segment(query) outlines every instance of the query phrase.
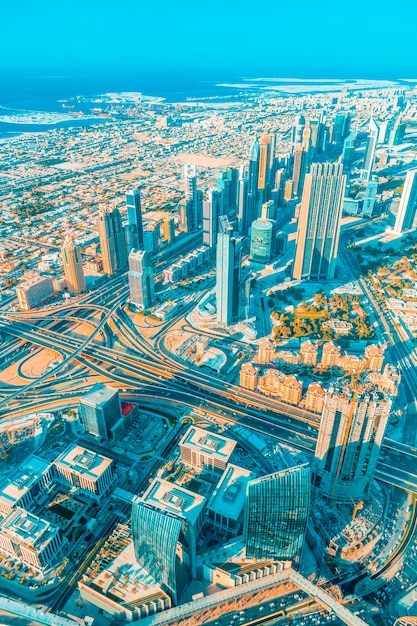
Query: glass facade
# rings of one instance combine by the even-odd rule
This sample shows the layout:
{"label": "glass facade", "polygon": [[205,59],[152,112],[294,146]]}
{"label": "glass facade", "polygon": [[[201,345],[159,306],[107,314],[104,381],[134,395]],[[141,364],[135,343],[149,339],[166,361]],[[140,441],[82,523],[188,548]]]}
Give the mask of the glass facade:
{"label": "glass facade", "polygon": [[311,473],[308,463],[281,471],[252,481],[248,484],[247,493],[247,506],[245,520],[245,530],[246,554],[247,558],[274,560],[292,560],[295,566],[299,564],[304,540],[310,505],[310,491]]}
{"label": "glass facade", "polygon": [[128,221],[129,245],[128,254],[132,249],[143,250],[144,248],[144,237],[141,206],[141,198],[139,189],[131,190],[126,193],[126,200]]}
{"label": "glass facade", "polygon": [[267,219],[257,219],[252,223],[250,249],[250,259],[256,262],[263,263],[269,263],[273,252],[273,242],[274,226],[272,222]]}
{"label": "glass facade", "polygon": [[152,576],[172,597],[174,604],[177,600],[177,583],[176,560],[177,544],[179,540],[183,522],[178,518],[150,506],[142,502],[133,505],[132,512],[132,529],[136,559]]}

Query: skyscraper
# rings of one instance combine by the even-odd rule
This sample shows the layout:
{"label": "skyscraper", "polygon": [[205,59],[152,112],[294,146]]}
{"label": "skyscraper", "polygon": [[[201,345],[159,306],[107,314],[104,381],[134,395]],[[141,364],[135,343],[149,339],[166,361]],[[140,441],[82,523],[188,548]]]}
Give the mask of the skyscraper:
{"label": "skyscraper", "polygon": [[132,249],[140,250],[144,250],[144,244],[143,225],[141,205],[141,198],[140,189],[135,189],[133,190],[129,190],[126,194],[127,213],[128,223],[126,228],[127,234],[126,238],[127,242],[127,254],[129,254]]}
{"label": "skyscraper", "polygon": [[237,209],[238,229],[239,233],[246,235],[250,224],[250,222],[248,198],[249,181],[245,174],[244,168],[242,165],[239,172],[237,192]]}
{"label": "skyscraper", "polygon": [[332,139],[332,143],[340,143],[344,141],[348,135],[350,131],[350,126],[351,118],[350,113],[346,112],[341,112],[336,114],[335,119],[333,125]]}
{"label": "skyscraper", "polygon": [[233,229],[227,217],[222,215],[219,219],[219,229],[217,237],[216,270],[216,291],[217,313],[217,322],[223,326],[227,326],[236,321],[237,321],[239,313],[239,294],[240,280],[241,258],[241,248],[240,244],[233,235]]}
{"label": "skyscraper", "polygon": [[314,470],[321,493],[330,499],[342,502],[359,502],[369,491],[375,472],[379,453],[390,412],[392,402],[390,398],[374,386],[365,382],[359,382],[354,386],[346,381],[330,387],[326,394],[320,424],[315,454]]}
{"label": "skyscraper", "polygon": [[340,231],[340,224],[346,180],[346,176],[342,174],[342,163],[314,163],[311,168],[311,172],[306,176],[298,226],[295,258],[293,273],[293,277],[299,280],[303,279],[324,280],[334,278]]}
{"label": "skyscraper", "polygon": [[305,125],[305,116],[301,115],[296,116],[292,130],[292,153],[294,153],[295,147],[301,145],[303,133]]}
{"label": "skyscraper", "polygon": [[274,237],[276,234],[276,225],[272,220],[260,218],[252,222],[250,248],[250,259],[255,262],[262,263],[269,263],[274,252]]}
{"label": "skyscraper", "polygon": [[259,144],[259,158],[258,181],[258,207],[261,207],[263,203],[267,200],[267,186],[269,169],[270,151],[270,143],[266,128]]}
{"label": "skyscraper", "polygon": [[250,481],[247,487],[247,506],[245,520],[245,527],[246,557],[262,560],[292,560],[295,566],[299,565],[304,541],[310,506],[310,488],[311,472],[308,464],[303,464],[298,466],[284,470]]}
{"label": "skyscraper", "polygon": [[120,399],[118,390],[102,384],[96,384],[88,393],[81,398],[80,403],[80,417],[84,427],[85,432],[107,440],[111,439],[111,428],[121,417]]}
{"label": "skyscraper", "polygon": [[128,272],[130,295],[131,303],[141,309],[146,310],[150,308],[155,302],[154,274],[149,255],[146,251],[138,251],[132,250],[129,256],[129,274]]}
{"label": "skyscraper", "polygon": [[184,204],[181,208],[180,217],[180,226],[181,230],[190,233],[196,231],[201,227],[202,214],[202,202],[201,193],[197,188],[197,169],[195,165],[187,166],[184,166],[184,177],[185,193]]}
{"label": "skyscraper", "polygon": [[396,219],[394,229],[396,233],[401,234],[407,231],[414,231],[417,227],[417,170],[412,170],[407,172]]}
{"label": "skyscraper", "polygon": [[293,172],[292,176],[293,186],[293,194],[298,195],[302,193],[307,167],[308,153],[304,150],[302,145],[296,146],[294,151]]}
{"label": "skyscraper", "polygon": [[210,188],[207,192],[207,196],[205,200],[203,200],[203,243],[212,248],[216,247],[217,241],[218,219],[223,213],[223,194],[219,188]]}
{"label": "skyscraper", "polygon": [[363,202],[362,213],[364,217],[370,217],[372,216],[375,203],[376,196],[378,184],[377,177],[371,177],[368,181],[365,193],[364,201]]}
{"label": "skyscraper", "polygon": [[65,237],[61,253],[67,288],[70,293],[79,293],[86,290],[86,285],[82,263],[82,261],[79,247],[74,242],[70,234]]}
{"label": "skyscraper", "polygon": [[168,515],[156,507],[141,501],[136,503],[132,506],[132,530],[136,561],[149,572],[152,576],[171,597],[175,605],[177,601],[177,578],[178,566],[176,553],[182,527],[182,519],[172,515]]}
{"label": "skyscraper", "polygon": [[356,133],[356,129],[344,140],[343,146],[342,157],[342,163],[344,168],[344,172],[349,172],[353,163],[355,159],[355,151]]}
{"label": "skyscraper", "polygon": [[256,138],[251,146],[249,160],[249,170],[248,174],[249,182],[249,188],[248,192],[252,194],[255,199],[257,195],[258,183],[259,169],[260,147],[258,142]]}
{"label": "skyscraper", "polygon": [[372,117],[369,124],[369,130],[364,159],[363,174],[364,178],[369,179],[371,175],[375,156],[376,147],[379,131],[378,127]]}
{"label": "skyscraper", "polygon": [[132,506],[132,529],[136,559],[171,596],[175,604],[184,585],[196,576],[196,541],[206,517],[204,513],[207,498],[161,478],[155,478],[138,502]]}
{"label": "skyscraper", "polygon": [[98,221],[98,229],[104,272],[108,275],[113,275],[120,271],[125,271],[127,268],[127,262],[126,243],[119,210],[115,208],[111,211],[106,208],[102,208],[99,212]]}

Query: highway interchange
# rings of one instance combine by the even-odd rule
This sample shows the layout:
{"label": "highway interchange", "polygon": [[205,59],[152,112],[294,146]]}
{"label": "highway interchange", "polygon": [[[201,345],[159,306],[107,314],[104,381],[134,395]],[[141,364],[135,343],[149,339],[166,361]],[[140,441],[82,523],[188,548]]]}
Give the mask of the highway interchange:
{"label": "highway interchange", "polygon": [[[0,390],[0,419],[9,420],[24,414],[76,406],[80,397],[91,388],[91,375],[118,386],[124,399],[142,402],[153,402],[155,406],[167,404],[194,408],[273,437],[280,441],[310,453],[314,452],[319,423],[319,415],[231,384],[221,378],[210,375],[175,359],[165,351],[155,351],[154,346],[139,334],[125,308],[128,292],[125,275],[111,279],[100,292],[79,296],[70,301],[31,312],[0,311],[0,334],[3,338],[3,358],[12,362],[26,354],[35,346],[50,349],[61,355],[61,362],[41,376],[20,387],[3,384]],[[377,470],[377,479],[417,494],[417,456],[414,419],[410,421],[403,443],[385,437]],[[390,348],[392,361],[401,354],[401,374],[407,389],[407,400],[415,400],[416,378],[412,361],[406,359],[407,346],[400,339],[394,325],[388,317],[383,315],[370,285],[362,280],[362,286],[392,340]],[[74,330],[81,324],[88,324],[93,330],[86,338],[80,338]],[[404,542],[408,542],[411,530],[415,525],[413,519]]]}

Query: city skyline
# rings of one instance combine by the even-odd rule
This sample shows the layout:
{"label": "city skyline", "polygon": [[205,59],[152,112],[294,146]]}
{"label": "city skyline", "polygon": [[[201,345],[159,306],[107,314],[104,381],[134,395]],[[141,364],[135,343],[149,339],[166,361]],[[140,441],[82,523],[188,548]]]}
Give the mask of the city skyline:
{"label": "city skyline", "polygon": [[[114,89],[115,67],[132,52],[125,74],[139,72],[149,35],[147,30],[134,51],[131,37],[118,57],[112,48],[138,15],[129,0],[121,11],[103,6],[100,14],[87,7],[79,32],[91,32],[74,52],[73,61],[106,32],[110,17],[115,34],[100,59],[113,58],[105,88],[93,90],[101,80],[63,95],[46,91],[33,109],[35,92],[45,83],[40,71],[21,105],[0,109],[0,449],[0,487],[1,609],[36,621],[71,626],[82,619],[105,626],[115,620],[165,626],[225,626],[282,622],[304,625],[392,626],[398,616],[417,613],[413,590],[417,582],[417,208],[415,188],[417,153],[417,84],[401,81],[242,80],[225,87],[208,78],[201,44],[190,61],[202,69],[191,85],[180,54],[194,45],[195,32],[170,55],[168,84],[155,69],[153,89]],[[315,23],[318,44],[304,68],[349,25],[334,8],[314,11],[301,4],[297,20],[291,7],[284,8],[279,26],[293,42]],[[255,43],[254,18],[233,1],[222,13],[216,0],[200,34],[217,23],[210,42],[230,30],[223,46],[208,45],[212,66],[225,54],[224,74],[234,59],[225,52],[239,36]],[[201,7],[169,6],[159,5],[161,27],[145,54],[154,55],[149,71],[161,62],[164,50],[156,45],[170,24],[166,46],[200,22]],[[277,37],[263,37],[250,63],[274,64]],[[256,14],[273,23],[277,6],[260,2]],[[33,54],[34,64],[57,41],[54,32]],[[103,49],[98,47],[96,56],[85,53],[85,79]],[[144,6],[141,18],[156,26],[155,7]],[[294,54],[295,63],[305,54],[306,37]],[[59,32],[62,39],[74,20],[72,13]],[[178,62],[184,71],[173,90]],[[64,67],[61,47],[54,57]]]}

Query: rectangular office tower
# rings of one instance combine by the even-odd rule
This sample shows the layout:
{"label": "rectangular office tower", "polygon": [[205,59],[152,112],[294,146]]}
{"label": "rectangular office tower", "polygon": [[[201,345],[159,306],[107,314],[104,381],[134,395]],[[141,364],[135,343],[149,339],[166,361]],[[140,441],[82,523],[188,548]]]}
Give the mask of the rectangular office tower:
{"label": "rectangular office tower", "polygon": [[412,170],[407,173],[395,223],[394,230],[396,233],[401,234],[407,231],[414,231],[417,227],[417,170]]}
{"label": "rectangular office tower", "polygon": [[325,280],[334,278],[340,231],[340,224],[346,180],[341,163],[314,163],[311,168],[311,172],[306,175],[298,226],[293,278],[298,279]]}
{"label": "rectangular office tower", "polygon": [[240,244],[233,235],[233,229],[227,217],[222,215],[219,219],[219,231],[217,237],[216,276],[216,292],[217,322],[223,326],[227,326],[237,321],[239,314],[239,297],[240,281],[241,259],[241,248]]}
{"label": "rectangular office tower", "polygon": [[155,302],[155,298],[154,275],[152,266],[149,255],[146,251],[140,251],[132,250],[129,255],[129,271],[128,275],[131,303],[135,306],[143,310],[149,309]]}
{"label": "rectangular office tower", "polygon": [[247,488],[247,506],[245,520],[246,557],[261,560],[286,561],[292,561],[295,566],[299,565],[304,541],[310,506],[310,490],[311,472],[308,464],[303,464],[298,466],[284,470],[250,481]]}
{"label": "rectangular office tower", "polygon": [[144,250],[144,239],[141,200],[140,189],[136,189],[130,190],[126,193],[126,199],[128,223],[126,229],[127,251],[128,255],[132,249],[140,250]]}
{"label": "rectangular office tower", "polygon": [[117,208],[110,210],[106,207],[99,209],[98,224],[98,229],[104,272],[108,275],[113,275],[118,272],[127,270],[127,257],[125,237],[122,224],[120,213]]}
{"label": "rectangular office tower", "polygon": [[356,503],[362,500],[369,492],[375,473],[377,461],[392,403],[391,399],[372,385],[359,383],[354,390],[352,384],[346,383],[332,386],[326,393],[315,452],[314,470],[320,491],[326,498],[340,502]]}
{"label": "rectangular office tower", "polygon": [[118,390],[101,384],[97,384],[92,388],[90,392],[82,397],[80,401],[80,417],[85,431],[98,437],[102,437],[109,441],[111,434],[111,428],[121,417],[120,399]]}

